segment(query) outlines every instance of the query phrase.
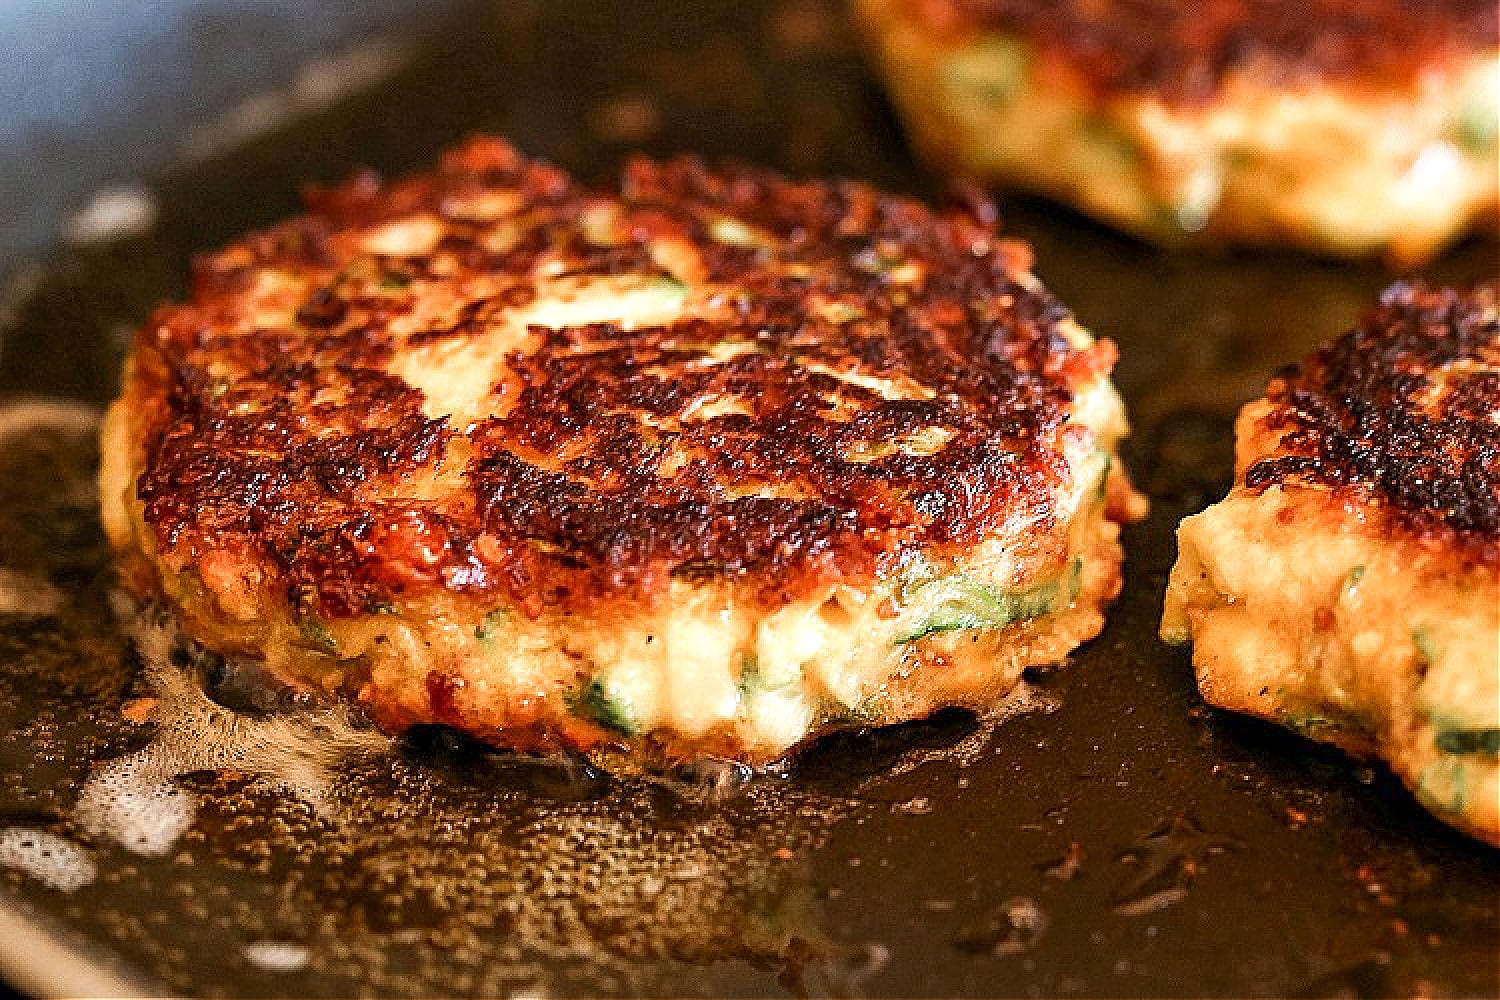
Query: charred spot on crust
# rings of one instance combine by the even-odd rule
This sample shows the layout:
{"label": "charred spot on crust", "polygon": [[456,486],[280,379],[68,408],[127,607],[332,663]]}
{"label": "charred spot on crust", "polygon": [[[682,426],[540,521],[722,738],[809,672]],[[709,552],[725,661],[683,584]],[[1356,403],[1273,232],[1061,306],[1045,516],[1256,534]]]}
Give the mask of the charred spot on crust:
{"label": "charred spot on crust", "polygon": [[1462,290],[1402,282],[1389,287],[1358,326],[1272,381],[1266,397],[1275,406],[1263,424],[1281,436],[1277,455],[1254,463],[1245,473],[1245,486],[1256,491],[1281,483],[1313,483],[1340,489],[1362,490],[1407,530],[1455,545],[1470,558],[1494,565],[1500,545],[1500,320],[1494,283]]}
{"label": "charred spot on crust", "polygon": [[[193,299],[160,309],[138,336],[127,400],[144,461],[137,492],[164,559],[190,565],[209,552],[230,552],[335,618],[433,590],[506,593],[520,607],[583,605],[607,595],[660,595],[672,579],[728,578],[753,582],[758,598],[775,602],[831,580],[866,581],[909,546],[968,546],[1012,522],[1047,523],[1069,471],[1063,452],[1075,388],[1108,373],[1113,345],[1069,342],[1070,313],[1030,278],[1028,251],[996,236],[992,213],[971,209],[946,215],[854,182],[799,182],[745,167],[711,171],[695,159],[631,163],[605,197],[495,140],[476,140],[449,155],[437,172],[388,185],[367,174],[309,197],[311,215],[250,237],[200,261]],[[465,419],[428,412],[424,393],[392,369],[409,352],[463,349],[537,300],[539,273],[561,281],[621,273],[710,296],[708,312],[630,328],[609,321],[533,326],[499,360],[488,400],[505,402]],[[602,235],[588,221],[602,202],[614,215]],[[371,251],[384,226],[414,230]]]}
{"label": "charred spot on crust", "polygon": [[1207,0],[1190,6],[1171,0],[928,0],[916,5],[933,25],[948,22],[976,29],[1018,34],[1039,47],[1041,53],[1064,62],[1099,92],[1149,92],[1167,101],[1188,103],[1210,99],[1231,73],[1250,72],[1274,87],[1326,80],[1373,85],[1411,85],[1424,70],[1495,48],[1500,39],[1496,5],[1490,0],[1315,0],[1294,4],[1273,0]]}

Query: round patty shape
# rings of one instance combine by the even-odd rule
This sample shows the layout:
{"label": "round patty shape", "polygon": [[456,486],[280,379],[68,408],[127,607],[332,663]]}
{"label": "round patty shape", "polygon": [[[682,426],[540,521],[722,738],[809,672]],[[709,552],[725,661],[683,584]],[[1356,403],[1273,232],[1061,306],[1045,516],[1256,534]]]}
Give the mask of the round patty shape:
{"label": "round patty shape", "polygon": [[1500,843],[1500,469],[1500,313],[1494,284],[1463,291],[1405,283],[1392,286],[1356,328],[1272,381],[1265,398],[1246,406],[1237,425],[1237,484],[1223,503],[1181,523],[1180,555],[1169,582],[1163,636],[1192,643],[1203,696],[1216,704],[1285,723],[1317,739],[1385,758],[1433,813],[1490,841]]}
{"label": "round patty shape", "polygon": [[1108,376],[1115,349],[1084,332],[1030,274],[1027,248],[998,238],[985,206],[945,215],[853,182],[796,182],[749,168],[712,173],[694,159],[629,164],[614,191],[591,191],[494,139],[475,139],[446,157],[438,171],[386,187],[369,174],[309,197],[310,213],[201,259],[190,302],[162,307],[140,331],[104,432],[103,515],[129,587],[174,606],[185,634],[215,652],[258,659],[286,681],[358,697],[385,728],[440,721],[519,749],[622,747],[647,755],[721,755],[766,762],[830,725],[899,722],[950,704],[989,706],[1011,689],[1024,666],[1055,660],[1101,628],[1100,607],[1120,586],[1116,518],[1139,507],[1113,455],[1126,423]]}
{"label": "round patty shape", "polygon": [[1218,0],[1190,5],[1160,0],[856,0],[874,52],[918,148],[941,169],[1047,194],[1150,240],[1289,245],[1341,257],[1384,252],[1399,263],[1418,263],[1472,228],[1495,228],[1500,192],[1497,80],[1500,75],[1500,14],[1492,0],[1247,0]]}

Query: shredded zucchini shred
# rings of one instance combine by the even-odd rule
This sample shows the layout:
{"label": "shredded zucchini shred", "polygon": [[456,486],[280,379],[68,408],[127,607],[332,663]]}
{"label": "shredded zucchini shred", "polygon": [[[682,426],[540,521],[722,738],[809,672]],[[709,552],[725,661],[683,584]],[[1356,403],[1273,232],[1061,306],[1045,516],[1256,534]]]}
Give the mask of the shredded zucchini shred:
{"label": "shredded zucchini shred", "polygon": [[961,573],[932,578],[905,587],[902,602],[906,610],[895,643],[904,644],[941,632],[963,629],[999,629],[1018,621],[1045,615],[1076,599],[1081,580],[1082,560],[1080,556],[1074,559],[1068,570],[1056,577],[1022,590],[996,592]]}

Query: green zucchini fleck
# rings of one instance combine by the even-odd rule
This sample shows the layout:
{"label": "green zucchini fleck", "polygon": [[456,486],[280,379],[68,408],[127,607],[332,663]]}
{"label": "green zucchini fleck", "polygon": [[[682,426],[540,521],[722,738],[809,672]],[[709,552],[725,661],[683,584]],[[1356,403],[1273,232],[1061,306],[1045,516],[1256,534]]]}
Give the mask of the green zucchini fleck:
{"label": "green zucchini fleck", "polygon": [[1423,626],[1413,627],[1411,634],[1412,640],[1420,657],[1429,665],[1435,664],[1440,657],[1441,651],[1431,630]]}
{"label": "green zucchini fleck", "polygon": [[757,656],[749,655],[742,659],[737,685],[741,703],[764,686],[759,673]]}
{"label": "green zucchini fleck", "polygon": [[1317,738],[1319,734],[1336,733],[1346,729],[1345,723],[1318,714],[1289,711],[1282,714],[1282,722],[1289,728],[1310,738]]}
{"label": "green zucchini fleck", "polygon": [[[1082,129],[1091,146],[1101,154],[1101,159],[1113,164],[1127,166],[1137,164],[1143,156],[1140,145],[1136,140],[1122,132],[1110,120],[1099,117],[1090,117],[1084,120]],[[1175,226],[1178,221],[1175,207],[1162,205],[1158,210]]]}
{"label": "green zucchini fleck", "polygon": [[753,654],[748,654],[743,657],[738,684],[742,701],[756,694],[763,692],[780,690],[800,679],[801,673],[794,665],[783,664],[780,670],[766,670],[758,658]]}
{"label": "green zucchini fleck", "polygon": [[475,638],[481,641],[486,641],[494,637],[499,625],[509,617],[509,609],[499,608],[488,613],[474,631]]}
{"label": "green zucchini fleck", "polygon": [[886,715],[888,708],[886,696],[880,691],[862,698],[854,707],[845,710],[842,717],[857,722],[877,722]]}
{"label": "green zucchini fleck", "polygon": [[842,325],[863,318],[865,313],[857,306],[841,301],[833,301],[826,304],[820,311],[822,318],[832,323]]}
{"label": "green zucchini fleck", "polygon": [[664,293],[667,298],[684,299],[688,291],[687,284],[670,272],[663,272],[647,282],[645,286]]}
{"label": "green zucchini fleck", "polygon": [[602,676],[596,676],[581,689],[572,701],[571,707],[575,715],[609,730],[629,736],[635,735],[641,727],[627,691],[617,684]]}
{"label": "green zucchini fleck", "polygon": [[332,654],[336,654],[338,649],[336,640],[326,625],[317,616],[307,615],[301,618],[298,623],[299,631],[304,640],[311,646],[321,652]]}
{"label": "green zucchini fleck", "polygon": [[906,623],[897,634],[896,644],[912,642],[937,633],[961,629],[989,629],[1002,628],[1014,622],[1047,614],[1071,602],[1077,595],[1081,580],[1082,558],[1077,556],[1066,573],[1024,590],[997,593],[960,573],[925,580],[904,588],[902,602],[906,609]]}
{"label": "green zucchini fleck", "polygon": [[1500,757],[1500,728],[1482,728],[1478,729],[1458,729],[1438,731],[1435,740],[1436,747],[1445,754],[1464,756],[1482,755]]}
{"label": "green zucchini fleck", "polygon": [[1500,133],[1500,107],[1497,107],[1494,88],[1487,83],[1472,88],[1460,108],[1455,130],[1455,136],[1461,146],[1473,154],[1487,155],[1493,153]]}
{"label": "green zucchini fleck", "polygon": [[942,70],[943,85],[954,99],[969,104],[985,105],[1006,101],[1015,94],[1025,80],[1028,66],[1027,44],[1017,38],[994,34],[965,49],[945,63]]}

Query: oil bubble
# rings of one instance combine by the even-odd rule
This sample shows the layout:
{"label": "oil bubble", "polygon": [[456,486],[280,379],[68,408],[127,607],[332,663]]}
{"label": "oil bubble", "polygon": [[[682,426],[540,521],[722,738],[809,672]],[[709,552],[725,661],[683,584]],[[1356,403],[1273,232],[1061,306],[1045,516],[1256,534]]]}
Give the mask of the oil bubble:
{"label": "oil bubble", "polygon": [[71,892],[93,882],[98,875],[95,863],[87,850],[65,838],[45,831],[21,827],[0,830],[0,866],[22,872],[53,889],[64,892]]}

